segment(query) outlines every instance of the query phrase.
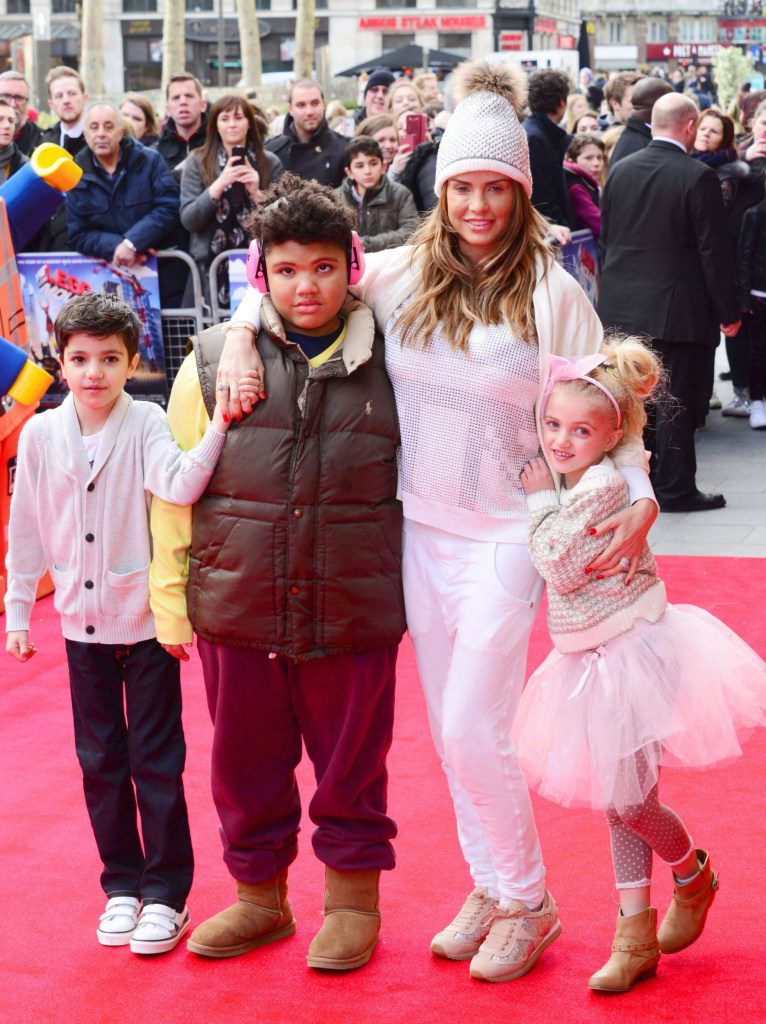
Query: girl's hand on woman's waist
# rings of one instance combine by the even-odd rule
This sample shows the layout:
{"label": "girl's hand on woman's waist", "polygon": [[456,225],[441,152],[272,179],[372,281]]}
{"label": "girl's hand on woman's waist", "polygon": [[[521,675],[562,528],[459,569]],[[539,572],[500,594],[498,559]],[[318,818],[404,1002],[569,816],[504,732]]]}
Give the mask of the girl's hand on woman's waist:
{"label": "girl's hand on woman's waist", "polygon": [[[249,414],[258,400],[265,400],[264,380],[265,368],[255,345],[255,328],[240,324],[227,329],[224,347],[219,362],[216,380],[216,394],[224,412],[231,418],[241,419],[243,415]],[[243,378],[248,378],[256,382],[258,386],[246,391],[241,389],[240,385]]]}
{"label": "girl's hand on woman's waist", "polygon": [[630,508],[624,509],[608,518],[590,531],[594,535],[599,536],[613,531],[612,539],[605,549],[588,567],[589,572],[595,574],[597,578],[604,578],[626,572],[626,586],[632,581],[638,569],[643,548],[650,530],[659,512],[657,505],[649,498],[642,498],[635,502]]}

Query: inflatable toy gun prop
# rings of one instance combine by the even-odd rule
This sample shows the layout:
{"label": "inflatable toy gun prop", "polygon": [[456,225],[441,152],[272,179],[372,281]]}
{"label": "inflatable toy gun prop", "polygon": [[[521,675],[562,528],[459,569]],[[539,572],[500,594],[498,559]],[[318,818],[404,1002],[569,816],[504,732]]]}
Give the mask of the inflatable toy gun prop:
{"label": "inflatable toy gun prop", "polygon": [[64,148],[52,143],[43,143],[35,149],[29,161],[0,186],[0,196],[5,202],[14,251],[18,252],[53,215],[64,200],[64,193],[72,189],[79,181],[83,172]]}

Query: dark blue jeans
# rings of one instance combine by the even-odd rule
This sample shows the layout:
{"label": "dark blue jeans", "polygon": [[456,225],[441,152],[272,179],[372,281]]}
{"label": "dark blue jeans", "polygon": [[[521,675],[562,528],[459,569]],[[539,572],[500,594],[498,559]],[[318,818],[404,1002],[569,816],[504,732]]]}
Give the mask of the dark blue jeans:
{"label": "dark blue jeans", "polygon": [[[82,771],[87,808],[103,866],[101,883],[106,895],[133,895],[148,903],[161,902],[182,910],[192,884],[193,856],[182,778],[186,749],[181,719],[180,666],[154,639],[130,645],[112,645],[66,641],[72,699],[76,750]],[[143,845],[138,831],[137,810],[140,815]]]}

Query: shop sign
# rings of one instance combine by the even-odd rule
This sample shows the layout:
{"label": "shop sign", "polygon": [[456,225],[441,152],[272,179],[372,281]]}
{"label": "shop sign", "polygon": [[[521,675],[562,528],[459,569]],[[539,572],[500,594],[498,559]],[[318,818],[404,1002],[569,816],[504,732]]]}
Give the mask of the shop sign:
{"label": "shop sign", "polygon": [[558,49],[565,50],[574,50],[576,47],[576,41],[573,35],[559,35],[557,42]]}
{"label": "shop sign", "polygon": [[766,43],[766,19],[760,18],[719,20],[718,25],[720,43],[746,44],[750,43],[755,44]]}
{"label": "shop sign", "polygon": [[556,34],[558,31],[558,26],[555,19],[540,17],[535,20],[534,25],[534,32],[541,34],[552,35]]}
{"label": "shop sign", "polygon": [[646,59],[659,61],[693,59],[701,60],[714,58],[727,44],[715,43],[677,43],[670,42],[662,44],[646,44]]}
{"label": "shop sign", "polygon": [[520,31],[502,31],[499,35],[499,49],[504,52],[511,51],[523,51],[523,33]]}
{"label": "shop sign", "polygon": [[368,30],[392,32],[429,30],[447,32],[464,32],[487,28],[487,17],[483,15],[458,15],[436,16],[401,15],[399,16],[380,16],[360,17],[358,24],[359,30]]}

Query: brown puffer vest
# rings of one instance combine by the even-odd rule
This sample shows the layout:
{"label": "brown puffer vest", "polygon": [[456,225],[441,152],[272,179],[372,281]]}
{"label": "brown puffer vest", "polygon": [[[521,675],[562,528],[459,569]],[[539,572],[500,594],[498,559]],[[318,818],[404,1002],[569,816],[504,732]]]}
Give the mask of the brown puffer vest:
{"label": "brown puffer vest", "polygon": [[[187,598],[189,615],[196,634],[212,642],[275,652],[298,660],[340,653],[361,652],[398,644],[406,627],[401,576],[402,510],[397,497],[396,455],[400,440],[394,396],[385,368],[383,343],[367,307],[351,299],[343,309],[347,325],[343,346],[322,366],[312,368],[299,348],[290,342],[268,297],[261,306],[262,327],[256,346],[264,363],[268,400],[258,403],[252,414],[231,426],[217,469],[194,511]],[[217,366],[224,343],[224,330],[218,325],[192,339],[206,408],[213,415]]]}

